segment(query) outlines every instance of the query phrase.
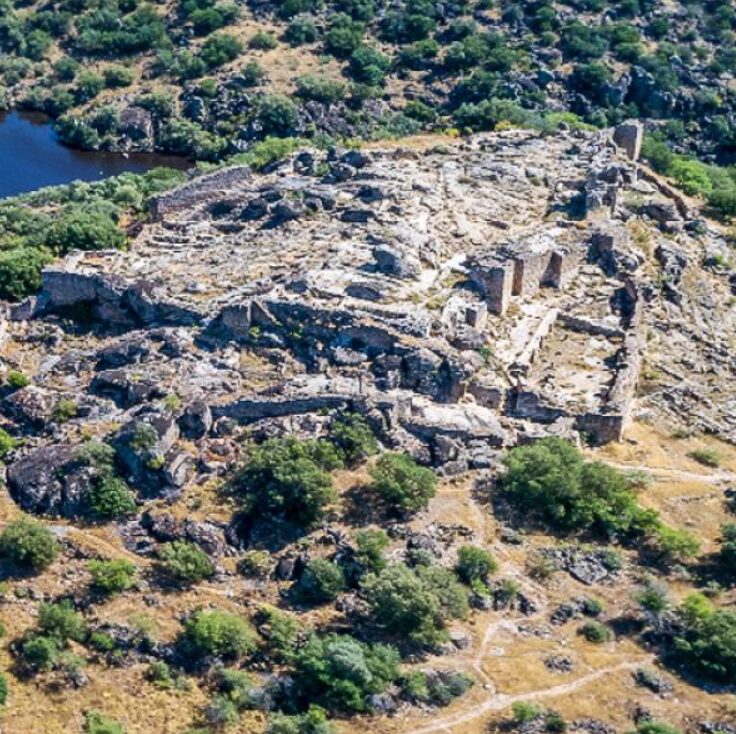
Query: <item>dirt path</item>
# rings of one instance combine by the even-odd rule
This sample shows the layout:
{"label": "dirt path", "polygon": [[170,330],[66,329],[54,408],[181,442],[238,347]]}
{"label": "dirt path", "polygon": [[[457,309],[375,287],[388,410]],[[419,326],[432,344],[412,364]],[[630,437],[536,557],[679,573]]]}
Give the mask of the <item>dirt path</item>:
{"label": "dirt path", "polygon": [[716,484],[730,482],[736,482],[736,474],[724,471],[718,471],[710,473],[704,473],[687,471],[678,469],[671,469],[663,467],[653,467],[645,465],[632,464],[604,459],[604,462],[610,466],[623,471],[639,471],[644,472],[652,476],[654,480],[665,481],[681,481],[685,482],[692,481]]}
{"label": "dirt path", "polygon": [[478,704],[474,704],[471,710],[461,711],[436,720],[431,724],[409,730],[406,734],[428,734],[432,732],[445,731],[450,732],[456,727],[466,724],[488,713],[503,711],[519,701],[535,701],[550,697],[557,697],[571,693],[607,675],[621,671],[634,669],[652,660],[652,656],[647,656],[635,661],[628,661],[592,672],[577,679],[560,685],[519,694],[498,694],[492,691],[488,695],[485,700]]}

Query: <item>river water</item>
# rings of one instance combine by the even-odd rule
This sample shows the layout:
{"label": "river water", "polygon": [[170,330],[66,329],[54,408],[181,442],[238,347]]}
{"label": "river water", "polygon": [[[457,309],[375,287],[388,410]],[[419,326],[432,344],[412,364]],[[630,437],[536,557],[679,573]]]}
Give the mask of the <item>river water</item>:
{"label": "river water", "polygon": [[9,112],[0,114],[0,199],[48,186],[68,183],[77,180],[94,181],[128,171],[141,173],[155,166],[169,166],[185,170],[190,165],[184,158],[151,154],[132,154],[127,157],[122,154],[80,151],[62,145],[56,138],[47,118],[43,115]]}

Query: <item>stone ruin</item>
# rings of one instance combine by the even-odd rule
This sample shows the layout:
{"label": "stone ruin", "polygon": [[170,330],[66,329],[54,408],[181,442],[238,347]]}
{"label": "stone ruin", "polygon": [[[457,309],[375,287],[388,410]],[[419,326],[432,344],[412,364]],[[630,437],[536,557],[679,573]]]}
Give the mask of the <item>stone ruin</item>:
{"label": "stone ruin", "polygon": [[[145,479],[150,492],[184,485],[197,464],[212,471],[223,458],[219,446],[230,425],[246,425],[254,435],[320,434],[333,414],[354,409],[368,417],[385,446],[404,450],[450,474],[493,465],[495,450],[546,435],[584,436],[597,443],[620,439],[631,414],[643,348],[642,315],[646,291],[638,275],[642,258],[616,211],[622,195],[639,181],[636,138],[617,147],[605,133],[567,132],[545,140],[527,131],[510,131],[417,150],[406,148],[298,153],[257,175],[235,166],[194,179],[152,202],[153,221],[143,226],[128,251],[78,252],[44,270],[41,295],[12,309],[6,327],[4,360],[23,342],[25,366],[35,384],[5,399],[2,413],[31,436],[28,448],[70,443],[73,424],[53,425],[53,405],[62,397],[76,400],[87,431],[120,443],[138,422],[153,424],[159,437],[157,473]],[[161,401],[175,393],[183,406],[165,414]],[[131,460],[131,474],[144,471]]]}

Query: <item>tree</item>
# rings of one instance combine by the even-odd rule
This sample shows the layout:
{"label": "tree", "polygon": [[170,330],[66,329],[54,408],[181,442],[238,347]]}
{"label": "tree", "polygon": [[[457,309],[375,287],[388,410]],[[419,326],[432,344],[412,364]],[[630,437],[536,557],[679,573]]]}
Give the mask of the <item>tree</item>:
{"label": "tree", "polygon": [[312,526],[323,517],[326,506],[336,498],[328,470],[339,465],[339,457],[331,446],[319,441],[300,441],[293,437],[284,439],[271,439],[253,448],[245,465],[233,480],[233,490],[241,500],[245,514],[252,516],[283,519],[298,525],[308,527]]}
{"label": "tree", "polygon": [[42,248],[20,247],[0,252],[0,297],[12,301],[18,301],[37,292],[41,286],[41,272],[44,266],[51,262],[53,258],[49,252]]}
{"label": "tree", "polygon": [[494,573],[497,569],[498,565],[489,552],[482,548],[475,546],[468,545],[461,547],[458,551],[458,561],[456,566],[456,570],[461,580],[468,584],[472,584],[477,581],[485,581],[490,574]]}
{"label": "tree", "polygon": [[385,645],[370,645],[363,643],[348,635],[329,634],[323,637],[313,635],[298,653],[295,660],[296,682],[300,697],[307,702],[317,702],[332,710],[345,712],[364,711],[368,708],[366,698],[369,694],[380,693],[398,677],[399,653],[392,647]]}
{"label": "tree", "polygon": [[326,603],[334,600],[345,587],[345,579],[343,571],[338,565],[324,559],[315,559],[308,562],[301,576],[295,586],[295,590],[299,598],[308,603]]}
{"label": "tree", "polygon": [[200,57],[208,68],[212,69],[223,65],[237,58],[244,50],[242,42],[235,36],[225,33],[216,33],[206,39],[200,51]]}
{"label": "tree", "polygon": [[114,560],[93,560],[87,565],[92,577],[92,587],[97,591],[107,595],[117,594],[133,587],[136,581],[136,566],[126,559],[116,559]]}
{"label": "tree", "polygon": [[158,554],[165,572],[173,578],[187,584],[197,583],[211,577],[215,571],[214,566],[208,556],[195,544],[182,540],[176,540],[160,547]]}
{"label": "tree", "polygon": [[183,631],[178,638],[178,646],[183,655],[191,660],[197,660],[209,656],[222,657],[228,659],[236,659],[253,651],[256,645],[255,632],[247,621],[235,615],[219,611],[197,611],[186,620]]}
{"label": "tree", "polygon": [[728,573],[732,575],[736,574],[736,523],[725,523],[721,529],[721,536],[720,561],[723,567]]}
{"label": "tree", "polygon": [[87,632],[87,626],[83,616],[74,610],[72,603],[67,599],[54,604],[42,604],[39,609],[38,624],[38,629],[42,635],[55,641],[59,646],[63,646],[70,640],[80,642],[85,639]]}
{"label": "tree", "polygon": [[96,250],[121,248],[126,242],[125,234],[119,229],[114,221],[107,215],[100,213],[80,211],[73,211],[62,216],[52,224],[47,233],[46,244],[54,251],[65,254],[73,250]]}
{"label": "tree", "polygon": [[656,514],[640,508],[625,476],[613,468],[599,462],[587,462],[573,445],[559,438],[545,438],[531,445],[517,447],[508,452],[504,462],[508,470],[502,479],[501,486],[507,498],[527,517],[538,517],[559,530],[570,532],[584,529],[609,537],[621,534],[640,534],[643,530],[656,527]]}
{"label": "tree", "polygon": [[437,480],[433,471],[417,465],[413,458],[405,454],[393,453],[386,453],[380,457],[375,467],[370,470],[372,480],[371,487],[391,509],[400,513],[413,513],[425,508],[435,493]]}
{"label": "tree", "polygon": [[411,569],[402,563],[387,567],[378,573],[366,576],[361,583],[361,590],[369,605],[373,619],[391,634],[401,638],[405,638],[421,647],[435,647],[446,639],[445,623],[448,618],[462,618],[467,614],[468,606],[467,591],[459,584],[450,571],[436,566]]}
{"label": "tree", "polygon": [[44,570],[54,561],[58,554],[58,546],[51,532],[37,522],[26,520],[19,520],[8,523],[0,538],[0,555],[21,567],[37,572]]}

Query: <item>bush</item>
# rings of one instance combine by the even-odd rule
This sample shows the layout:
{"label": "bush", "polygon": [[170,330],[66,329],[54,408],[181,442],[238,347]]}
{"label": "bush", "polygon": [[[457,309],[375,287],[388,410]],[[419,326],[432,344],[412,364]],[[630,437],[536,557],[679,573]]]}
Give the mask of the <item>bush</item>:
{"label": "bush", "polygon": [[200,51],[200,57],[208,69],[212,69],[223,65],[237,58],[244,51],[242,42],[234,36],[224,33],[216,33],[206,39]]}
{"label": "bush", "polygon": [[301,99],[317,101],[326,104],[332,104],[343,99],[345,95],[345,85],[340,82],[325,78],[313,75],[307,75],[296,79],[297,88],[296,93]]}
{"label": "bush", "polygon": [[7,701],[9,688],[8,683],[7,676],[0,673],[0,706],[4,706]]}
{"label": "bush", "polygon": [[339,462],[338,455],[321,441],[300,441],[294,438],[268,440],[253,449],[245,466],[236,476],[233,482],[233,490],[241,499],[246,515],[285,519],[300,526],[311,527],[323,517],[326,505],[334,500],[335,495],[327,469],[336,467]]}
{"label": "bush", "polygon": [[542,717],[544,713],[544,709],[538,704],[534,702],[527,702],[522,701],[512,704],[512,711],[514,723],[519,724],[523,724],[528,723]]}
{"label": "bush", "polygon": [[383,83],[385,75],[391,64],[390,60],[375,48],[366,44],[361,44],[351,53],[349,61],[349,71],[351,75],[356,82],[372,86],[379,86]]}
{"label": "bush", "polygon": [[356,547],[355,558],[365,570],[372,572],[377,572],[382,570],[386,566],[386,562],[383,553],[389,542],[388,536],[384,530],[380,529],[367,529],[359,531],[356,535]]}
{"label": "bush", "polygon": [[64,215],[52,224],[47,233],[46,244],[54,251],[65,254],[73,250],[96,250],[121,248],[126,242],[126,236],[109,216],[99,213],[79,211],[74,211]]}
{"label": "bush", "polygon": [[378,444],[376,438],[370,426],[360,415],[353,413],[343,413],[333,423],[330,428],[330,438],[342,453],[348,465],[354,465],[378,452]]}
{"label": "bush", "polygon": [[722,526],[721,531],[721,538],[720,561],[725,570],[730,574],[736,573],[736,524],[732,523],[727,523]]}
{"label": "bush", "polygon": [[178,640],[178,648],[188,659],[197,660],[209,656],[222,657],[228,659],[236,659],[253,651],[256,645],[255,632],[247,621],[235,615],[218,611],[196,611],[184,624],[184,629]]}
{"label": "bush", "polygon": [[435,647],[446,639],[445,622],[451,618],[463,618],[468,612],[468,593],[457,581],[452,573],[446,569],[435,566],[421,567],[411,569],[401,563],[387,567],[378,573],[366,576],[361,583],[361,588],[376,622],[398,638],[404,638],[422,647]]}
{"label": "bush", "polygon": [[675,649],[690,669],[710,679],[726,682],[732,680],[736,674],[736,614],[729,611],[716,609],[701,595],[694,594],[687,598],[679,608],[678,613],[685,629],[674,641]]}
{"label": "bush", "polygon": [[238,711],[248,709],[253,707],[255,702],[253,697],[254,685],[250,675],[243,671],[230,669],[223,669],[219,672],[218,685],[219,691],[225,694],[229,700],[233,703]]}
{"label": "bush", "polygon": [[21,647],[21,655],[25,663],[34,671],[42,671],[51,670],[57,661],[59,653],[58,645],[53,639],[38,635],[30,635],[23,643]]}
{"label": "bush", "polygon": [[58,554],[58,546],[53,536],[49,530],[34,521],[20,520],[10,522],[0,536],[0,555],[21,567],[38,572],[48,567],[55,559]]}
{"label": "bush", "polygon": [[527,517],[538,517],[559,530],[570,532],[583,529],[609,537],[621,534],[638,534],[657,525],[656,514],[640,508],[625,476],[613,468],[599,462],[586,462],[578,450],[568,442],[557,438],[546,438],[531,445],[513,448],[507,455],[504,462],[507,468],[501,484],[506,497]]}
{"label": "bush", "polygon": [[83,727],[84,734],[126,734],[123,725],[115,720],[105,716],[99,712],[95,711],[90,711],[85,714],[84,729]]}
{"label": "bush", "polygon": [[675,727],[649,719],[640,721],[637,725],[635,732],[629,732],[629,734],[683,734],[680,730]]}
{"label": "bush", "polygon": [[264,95],[260,100],[257,113],[259,121],[265,134],[285,137],[291,135],[295,130],[298,118],[297,108],[290,98],[282,95]]}
{"label": "bush", "polygon": [[391,509],[400,513],[413,513],[425,508],[435,493],[437,480],[433,471],[417,465],[413,458],[405,454],[393,453],[386,453],[380,457],[375,467],[371,468],[370,472],[372,480],[371,488]]}
{"label": "bush", "polygon": [[93,483],[87,498],[91,514],[96,518],[104,520],[120,519],[136,513],[137,506],[133,495],[125,481],[107,472],[103,472]]}
{"label": "bush", "polygon": [[37,292],[41,286],[41,272],[44,266],[50,263],[53,259],[50,253],[44,249],[21,247],[0,252],[0,297],[12,301],[18,301]]}
{"label": "bush", "polygon": [[92,585],[95,590],[107,595],[111,595],[125,591],[133,587],[136,581],[136,568],[134,564],[124,559],[106,560],[94,560],[87,565],[92,577]]}
{"label": "bush", "polygon": [[399,656],[395,649],[386,645],[367,645],[348,635],[329,634],[323,637],[313,636],[297,654],[294,665],[297,689],[302,700],[310,703],[317,702],[332,710],[348,712],[361,712],[367,709],[366,697],[371,694],[381,693],[398,677]]}
{"label": "bush", "polygon": [[290,23],[285,31],[284,38],[291,46],[297,46],[312,43],[316,41],[318,37],[318,32],[312,19],[306,16],[296,16]]}
{"label": "bush", "polygon": [[5,383],[6,381],[7,386],[15,390],[26,388],[30,383],[30,379],[22,372],[17,370],[9,370],[6,374]]}
{"label": "bush", "polygon": [[113,64],[106,67],[103,71],[103,75],[105,86],[109,88],[116,88],[130,86],[134,80],[134,72],[128,68],[117,64]]}
{"label": "bush", "polygon": [[270,33],[259,29],[249,40],[248,43],[249,48],[256,50],[272,50],[278,46],[278,40]]}
{"label": "bush", "polygon": [[458,552],[458,561],[456,566],[456,570],[461,580],[468,584],[471,584],[476,581],[485,581],[489,575],[494,573],[497,569],[498,565],[489,552],[482,548],[475,546],[468,545],[460,548]]}
{"label": "bush", "polygon": [[39,609],[38,624],[38,629],[44,637],[54,640],[60,646],[64,646],[70,639],[80,643],[85,639],[87,632],[87,625],[82,615],[74,610],[72,603],[68,599],[54,604],[42,604]]}
{"label": "bush", "polygon": [[323,559],[315,559],[308,562],[299,580],[295,585],[295,590],[299,598],[305,602],[318,604],[333,601],[345,588],[345,579],[342,569],[334,563]]}
{"label": "bush", "polygon": [[611,640],[613,636],[611,630],[605,625],[596,621],[589,621],[581,627],[580,632],[587,641],[593,643],[600,644]]}
{"label": "bush", "polygon": [[720,464],[720,456],[715,450],[708,448],[703,448],[701,449],[696,449],[688,453],[688,457],[705,466],[712,468],[717,468]]}
{"label": "bush", "polygon": [[689,532],[672,528],[660,524],[649,533],[648,542],[653,551],[658,555],[660,563],[670,565],[674,563],[682,563],[695,557],[700,549],[700,541]]}
{"label": "bush", "polygon": [[264,628],[268,630],[267,637],[270,651],[277,662],[286,663],[291,662],[300,636],[304,631],[304,627],[300,619],[293,615],[279,610],[270,606],[264,606],[259,609],[256,620],[259,625],[259,629]]}
{"label": "bush", "polygon": [[208,556],[195,544],[182,540],[176,540],[160,547],[158,552],[164,571],[173,578],[186,584],[191,584],[199,582],[211,577],[215,573],[215,568]]}
{"label": "bush", "polygon": [[310,705],[306,713],[300,715],[288,716],[277,714],[273,715],[266,730],[266,734],[335,734],[336,731],[327,718],[326,712],[318,706]]}

